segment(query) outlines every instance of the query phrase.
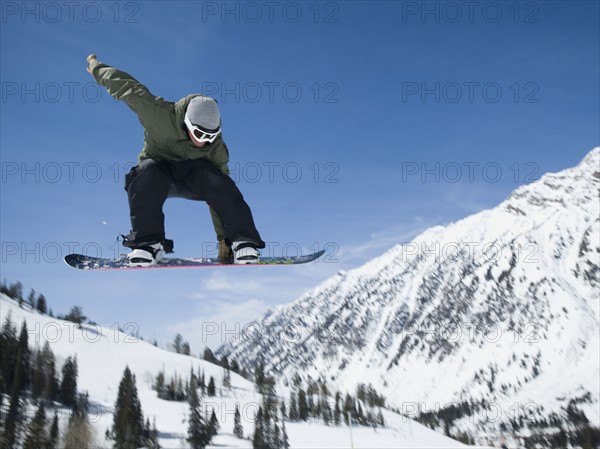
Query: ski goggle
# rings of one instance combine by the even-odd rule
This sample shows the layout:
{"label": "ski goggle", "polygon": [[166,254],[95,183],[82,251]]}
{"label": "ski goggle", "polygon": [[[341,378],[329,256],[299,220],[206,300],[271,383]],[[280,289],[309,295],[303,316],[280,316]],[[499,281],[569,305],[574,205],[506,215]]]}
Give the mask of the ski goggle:
{"label": "ski goggle", "polygon": [[218,136],[221,132],[220,128],[215,132],[211,132],[203,129],[199,126],[193,125],[187,116],[184,117],[184,122],[187,127],[194,137],[200,144],[205,142],[212,143]]}

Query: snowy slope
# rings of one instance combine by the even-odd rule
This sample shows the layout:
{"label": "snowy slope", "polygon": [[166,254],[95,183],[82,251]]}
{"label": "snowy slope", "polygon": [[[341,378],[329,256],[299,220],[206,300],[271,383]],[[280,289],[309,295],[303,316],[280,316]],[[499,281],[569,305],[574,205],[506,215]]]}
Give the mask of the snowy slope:
{"label": "snowy slope", "polygon": [[[126,366],[136,375],[138,392],[145,417],[156,420],[160,443],[163,448],[181,449],[187,447],[185,440],[189,410],[186,403],[172,402],[159,399],[151,388],[151,382],[163,368],[167,377],[176,374],[188,379],[191,368],[197,372],[200,367],[208,378],[213,375],[218,389],[222,385],[223,369],[206,361],[166,351],[112,328],[87,325],[80,329],[72,323],[55,319],[38,313],[19,308],[15,301],[2,295],[0,299],[0,319],[3,323],[8,316],[19,328],[24,320],[27,324],[30,346],[42,347],[47,340],[56,357],[57,366],[61,367],[67,357],[76,355],[79,369],[78,389],[89,393],[91,406],[90,418],[94,426],[98,446],[107,448],[112,447],[112,442],[104,439],[105,432],[112,424],[112,409],[116,400],[118,386]],[[235,406],[239,406],[245,433],[250,439],[254,430],[254,414],[262,401],[253,384],[236,374],[232,374],[232,389],[221,389],[216,398],[203,397],[203,406],[209,412],[214,409],[222,427],[211,447],[250,448],[251,440],[241,440],[233,436],[233,426]],[[457,448],[463,445],[410,420],[390,412],[385,412],[384,416],[390,427],[375,429],[354,426],[352,433],[355,448],[379,447],[383,448],[424,447]],[[332,427],[317,423],[288,423],[287,427],[292,448],[305,448],[350,447],[350,436],[348,427]],[[135,326],[122,324],[123,329],[133,334]],[[66,412],[62,417],[63,426],[68,418]]]}
{"label": "snowy slope", "polygon": [[231,356],[249,368],[261,357],[284,381],[295,373],[325,378],[353,390],[357,383],[372,383],[379,392],[384,393],[389,403],[410,416],[464,402],[471,404],[471,416],[460,420],[456,430],[467,431],[479,442],[497,443],[511,438],[510,420],[532,422],[555,412],[561,415],[571,399],[575,399],[593,425],[600,425],[599,380],[600,201],[600,148],[594,148],[578,166],[542,177],[539,181],[518,188],[500,205],[444,227],[431,228],[409,243],[395,247],[360,268],[334,276],[288,305],[273,308],[257,319],[262,338],[242,336],[219,349],[218,354]]}

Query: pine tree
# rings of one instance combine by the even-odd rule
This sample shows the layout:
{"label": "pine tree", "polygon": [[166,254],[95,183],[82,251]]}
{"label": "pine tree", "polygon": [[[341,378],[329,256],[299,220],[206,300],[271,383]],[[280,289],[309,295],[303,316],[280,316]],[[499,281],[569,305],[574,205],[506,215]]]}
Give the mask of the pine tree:
{"label": "pine tree", "polygon": [[271,447],[273,447],[279,449],[281,446],[281,435],[279,427],[277,423],[275,420],[274,425],[272,438],[270,442]]}
{"label": "pine tree", "polygon": [[22,405],[17,391],[13,387],[13,393],[11,396],[7,414],[4,418],[4,422],[2,426],[2,430],[0,433],[0,449],[14,449],[16,446],[24,413]]}
{"label": "pine tree", "polygon": [[[16,283],[10,285],[8,290],[7,292],[8,296],[9,296],[18,301],[19,304],[22,304],[23,300],[23,286],[21,282],[17,281]],[[30,304],[32,309],[33,309],[34,304]]]}
{"label": "pine tree", "polygon": [[[33,310],[33,306],[35,303],[35,294],[36,294],[34,289],[31,289],[27,299],[27,304],[31,305],[31,306]],[[19,306],[21,309],[23,305],[23,301],[22,297],[19,301]]]}
{"label": "pine tree", "polygon": [[32,363],[31,364],[31,396],[33,400],[42,399],[47,402],[51,402],[57,399],[58,385],[58,380],[56,377],[55,359],[49,344],[46,342],[43,349],[31,354]]}
{"label": "pine tree", "polygon": [[40,294],[37,299],[36,308],[36,310],[42,314],[46,314],[47,312],[47,304],[45,296],[42,294]]}
{"label": "pine tree", "polygon": [[306,394],[303,389],[299,389],[298,396],[298,411],[299,419],[303,421],[307,420],[309,416],[309,409]]}
{"label": "pine tree", "polygon": [[263,415],[262,419],[263,423],[262,427],[263,435],[264,440],[266,449],[270,449],[273,445],[274,439],[274,431],[271,424],[271,415],[267,408],[264,408],[264,397],[263,400]]}
{"label": "pine tree", "polygon": [[209,422],[209,434],[211,438],[217,435],[220,428],[220,425],[215,413],[214,409],[213,408]]}
{"label": "pine tree", "polygon": [[[14,449],[18,441],[22,423],[24,422],[24,404],[21,399],[20,374],[20,365],[18,362],[14,368],[14,380],[12,385],[10,398],[9,407],[0,436],[0,449]],[[17,361],[20,357],[20,354],[17,354]]]}
{"label": "pine tree", "polygon": [[260,406],[255,416],[255,430],[253,436],[253,449],[265,449],[266,445],[265,444],[265,438],[263,426],[264,421],[263,416],[262,408]]}
{"label": "pine tree", "polygon": [[292,391],[291,396],[289,411],[289,419],[292,421],[296,421],[299,419],[299,415],[296,397],[296,394]]}
{"label": "pine tree", "polygon": [[3,381],[3,389],[2,393],[11,394],[14,381],[15,381],[15,368],[17,364],[18,344],[17,331],[16,326],[12,323],[10,313],[9,314],[2,325],[2,329],[0,333],[2,345],[2,352],[0,356],[1,373]]}
{"label": "pine tree", "polygon": [[148,449],[161,449],[158,440],[158,432],[156,426],[156,422],[155,417],[151,426],[149,419],[147,419],[144,431],[145,437],[145,447]]}
{"label": "pine tree", "polygon": [[234,419],[234,428],[233,432],[236,437],[241,439],[245,438],[244,437],[243,427],[241,421],[241,417],[238,405],[236,404]]}
{"label": "pine tree", "polygon": [[157,393],[158,398],[162,399],[166,399],[166,395],[165,376],[164,371],[160,371],[157,376],[155,380],[154,387],[154,389]]}
{"label": "pine tree", "polygon": [[29,390],[31,382],[30,376],[31,370],[31,351],[29,348],[28,341],[27,322],[23,321],[17,347],[17,354],[20,354],[16,361],[19,365],[20,375],[21,377],[19,382],[21,391],[25,391]]}
{"label": "pine tree", "polygon": [[328,402],[326,397],[323,397],[321,401],[321,413],[323,420],[326,425],[329,425],[331,422],[333,417],[332,415],[332,411],[329,402]]}
{"label": "pine tree", "polygon": [[198,377],[196,377],[196,374],[193,367],[191,367],[190,370],[190,379],[189,383],[186,379],[185,384],[185,395],[186,401],[190,394],[190,387],[192,386],[192,382],[196,384],[196,388],[198,388]]}
{"label": "pine tree", "polygon": [[325,382],[321,382],[320,385],[320,396],[324,398],[329,397],[330,393],[326,383]]}
{"label": "pine tree", "polygon": [[179,354],[182,353],[182,348],[183,338],[181,334],[177,333],[174,339],[173,344],[173,348],[175,352]]}
{"label": "pine tree", "polygon": [[366,388],[365,384],[360,383],[357,387],[357,399],[364,402],[367,398]]}
{"label": "pine tree", "polygon": [[79,326],[88,318],[83,314],[82,309],[80,306],[73,306],[70,311],[67,315],[63,317],[63,319],[74,323],[78,325]]}
{"label": "pine tree", "polygon": [[344,419],[346,424],[349,425],[351,424],[352,416],[355,415],[354,410],[354,402],[350,394],[347,394],[344,403]]}
{"label": "pine tree", "polygon": [[240,374],[240,367],[238,362],[234,359],[232,359],[231,364],[231,371],[233,371],[235,373]]}
{"label": "pine tree", "polygon": [[227,389],[231,389],[231,372],[229,369],[225,369],[223,380],[223,387]]}
{"label": "pine tree", "polygon": [[285,402],[283,401],[281,401],[280,407],[280,411],[282,419],[283,420],[285,420],[287,416]]}
{"label": "pine tree", "polygon": [[168,400],[173,400],[175,396],[175,380],[173,377],[168,383],[166,386],[165,399]]}
{"label": "pine tree", "polygon": [[88,418],[89,400],[89,394],[86,392],[76,395],[76,399],[75,404],[71,407],[72,415],[76,415],[78,416]]}
{"label": "pine tree", "polygon": [[263,380],[262,388],[263,402],[262,406],[266,425],[269,425],[271,418],[277,416],[277,411],[278,399],[275,390],[275,382],[273,377],[265,376]]}
{"label": "pine tree", "polygon": [[199,386],[203,395],[206,393],[206,388],[205,375],[203,371],[199,377]]}
{"label": "pine tree", "polygon": [[7,290],[6,294],[12,298],[19,301],[22,301],[23,297],[23,286],[21,282],[17,281],[16,283],[10,285]]}
{"label": "pine tree", "polygon": [[227,356],[223,355],[219,363],[221,367],[222,367],[227,370],[231,369],[230,368],[229,360],[228,360]]}
{"label": "pine tree", "polygon": [[62,381],[60,387],[60,392],[59,394],[60,402],[67,406],[74,407],[77,402],[77,385],[78,371],[77,360],[76,358],[68,357],[63,366],[62,371]]}
{"label": "pine tree", "polygon": [[197,392],[197,387],[193,381],[190,387],[189,404],[190,410],[187,441],[190,445],[191,449],[204,449],[209,442],[211,438],[208,431],[208,427],[201,413],[200,401]]}
{"label": "pine tree", "polygon": [[214,354],[210,348],[208,347],[206,347],[203,354],[203,359],[212,363],[217,364],[218,364],[218,361],[214,355]]}
{"label": "pine tree", "polygon": [[185,398],[185,392],[183,384],[183,382],[180,376],[178,376],[177,379],[174,400],[179,401],[183,401]]}
{"label": "pine tree", "polygon": [[31,398],[35,401],[42,396],[45,388],[46,383],[46,379],[44,371],[44,363],[42,351],[37,351],[33,358],[32,371]]}
{"label": "pine tree", "polygon": [[283,420],[282,423],[282,432],[281,449],[289,449],[290,447],[289,440],[286,429],[285,424],[285,420]]}
{"label": "pine tree", "polygon": [[[19,302],[23,301],[22,290],[23,286],[20,282],[8,284],[6,282],[5,278],[3,283],[1,292]],[[19,288],[21,294],[19,294]]]}
{"label": "pine tree", "polygon": [[46,429],[47,423],[44,403],[40,402],[33,419],[29,424],[23,445],[23,449],[42,449],[47,446],[49,437]]}
{"label": "pine tree", "polygon": [[58,415],[55,413],[50,429],[49,435],[48,442],[46,449],[58,449],[59,439],[59,434]]}
{"label": "pine tree", "polygon": [[57,377],[56,368],[55,356],[50,347],[49,343],[46,341],[42,350],[42,355],[43,365],[42,367],[44,379],[45,379],[43,392],[42,396],[48,403],[58,399],[59,393],[59,382]]}
{"label": "pine tree", "polygon": [[334,419],[334,424],[338,427],[341,423],[341,409],[340,407],[341,395],[338,391],[336,394],[335,400]]}
{"label": "pine tree", "polygon": [[261,360],[258,364],[255,370],[254,379],[255,377],[255,383],[259,392],[263,391],[262,390],[265,379],[265,375],[264,364]]}
{"label": "pine tree", "polygon": [[127,366],[119,386],[118,394],[114,412],[112,434],[114,441],[114,447],[117,449],[136,449],[144,445],[143,437],[144,427],[144,423],[141,405],[139,400],[135,383],[135,377],[131,372]]}
{"label": "pine tree", "polygon": [[215,379],[211,376],[209,380],[209,383],[207,389],[207,395],[211,397],[214,397],[216,394],[216,388],[214,380]]}

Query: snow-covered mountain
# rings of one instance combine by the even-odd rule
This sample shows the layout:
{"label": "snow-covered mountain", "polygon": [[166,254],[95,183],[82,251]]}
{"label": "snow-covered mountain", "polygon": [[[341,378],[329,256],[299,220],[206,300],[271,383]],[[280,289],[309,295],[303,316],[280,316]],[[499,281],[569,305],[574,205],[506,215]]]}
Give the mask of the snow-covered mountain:
{"label": "snow-covered mountain", "polygon": [[[168,379],[176,375],[187,380],[192,369],[196,373],[200,368],[208,380],[212,375],[217,387],[217,397],[202,397],[202,407],[208,415],[213,409],[219,421],[220,431],[207,448],[251,448],[255,414],[262,401],[253,383],[233,373],[231,377],[231,388],[223,387],[224,368],[206,361],[160,349],[135,337],[136,327],[134,323],[123,324],[124,331],[119,330],[116,325],[110,328],[94,325],[77,325],[30,310],[27,306],[19,307],[15,300],[0,293],[0,320],[3,324],[8,319],[20,330],[22,323],[26,323],[30,348],[43,347],[47,341],[56,358],[56,364],[59,368],[68,357],[77,356],[78,372],[78,391],[88,391],[90,405],[89,418],[95,432],[93,449],[113,448],[113,442],[105,439],[105,432],[113,425],[113,415],[119,384],[127,365],[137,378],[137,389],[145,418],[156,421],[160,445],[166,449],[183,449],[189,447],[186,441],[189,411],[188,403],[162,400],[152,388],[153,381],[162,370]],[[393,412],[382,410],[386,426],[375,429],[363,426],[354,426],[351,432],[348,427],[327,425],[317,422],[286,422],[291,448],[307,448],[350,447],[351,437],[355,448],[413,448],[417,447],[460,448],[466,446]],[[239,407],[245,438],[239,439],[233,435],[235,405]],[[70,411],[65,409],[59,414],[61,433],[66,429]],[[288,397],[279,398],[289,404]],[[30,404],[29,411],[33,415],[33,408]]]}
{"label": "snow-covered mountain", "polygon": [[273,308],[257,319],[252,330],[220,348],[218,354],[231,356],[248,368],[262,358],[268,369],[285,381],[297,372],[302,376],[321,377],[352,390],[359,383],[371,383],[392,405],[410,417],[462,403],[462,418],[454,423],[453,431],[467,431],[480,443],[523,442],[513,437],[553,431],[552,416],[564,419],[570,406],[584,413],[594,428],[600,424],[599,383],[600,200],[600,148],[595,148],[576,167],[543,176],[539,181],[518,188],[501,204],[444,227],[432,227],[407,244],[397,245],[383,255],[354,270],[337,274],[288,305]]}

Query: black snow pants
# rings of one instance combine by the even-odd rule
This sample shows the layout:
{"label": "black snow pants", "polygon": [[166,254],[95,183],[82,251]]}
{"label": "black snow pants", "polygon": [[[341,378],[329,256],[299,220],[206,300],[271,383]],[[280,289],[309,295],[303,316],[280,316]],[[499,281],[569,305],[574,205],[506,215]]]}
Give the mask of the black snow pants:
{"label": "black snow pants", "polygon": [[207,202],[220,216],[225,232],[226,241],[230,244],[238,240],[252,241],[259,248],[264,248],[265,244],[262,240],[255,226],[251,211],[233,180],[223,173],[208,160],[200,159],[181,161],[168,161],[144,159],[125,176],[125,189],[128,195],[132,229],[130,234],[125,237],[123,244],[131,248],[135,248],[163,241],[166,252],[172,252],[173,242],[165,237],[163,205],[167,198],[174,197]]}

